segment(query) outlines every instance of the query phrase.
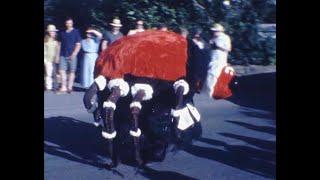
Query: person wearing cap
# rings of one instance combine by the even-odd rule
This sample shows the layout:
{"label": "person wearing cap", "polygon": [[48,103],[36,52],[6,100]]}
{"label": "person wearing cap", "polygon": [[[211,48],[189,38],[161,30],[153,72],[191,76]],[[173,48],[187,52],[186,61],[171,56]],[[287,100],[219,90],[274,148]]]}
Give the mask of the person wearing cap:
{"label": "person wearing cap", "polygon": [[227,61],[229,52],[231,51],[231,41],[230,37],[226,34],[225,35],[225,30],[223,26],[220,24],[216,23],[212,26],[211,30],[213,33],[213,38],[209,41],[210,47],[211,45],[210,60],[208,65],[207,76],[204,85],[203,89],[207,94],[211,96],[212,94],[214,85],[217,84],[219,78],[223,69],[228,65]]}
{"label": "person wearing cap", "polygon": [[57,40],[56,39],[57,31],[58,31],[54,25],[50,24],[47,27],[46,31],[47,33],[44,39],[44,62],[46,75],[45,78],[45,84],[46,90],[50,91],[51,90],[56,90],[58,87],[56,75],[57,67],[57,63],[56,65],[59,55],[59,44]]}
{"label": "person wearing cap", "polygon": [[111,31],[107,31],[103,34],[102,49],[103,50],[107,49],[108,46],[115,41],[123,37],[123,35],[120,31],[120,29],[122,26],[121,21],[119,19],[115,18],[110,24],[112,26],[112,30]]}
{"label": "person wearing cap", "polygon": [[[59,93],[64,93],[66,92],[71,93],[73,89],[73,85],[75,78],[75,74],[77,66],[77,56],[81,48],[81,37],[79,31],[73,27],[73,19],[69,18],[67,18],[65,22],[66,30],[62,31],[61,31],[59,35],[61,44],[60,53],[59,70],[61,77],[61,87],[58,92]],[[66,75],[67,70],[69,70],[68,78],[68,82],[67,79],[67,73]]]}
{"label": "person wearing cap", "polygon": [[128,33],[128,35],[132,35],[137,33],[145,31],[144,27],[143,23],[144,24],[142,20],[138,20],[136,23],[136,29],[130,30]]}
{"label": "person wearing cap", "polygon": [[90,27],[89,27],[86,32],[86,39],[81,40],[81,45],[83,52],[83,61],[82,78],[81,85],[85,88],[87,88],[93,83],[94,79],[94,69],[96,60],[97,60],[100,42],[102,38],[102,33]]}

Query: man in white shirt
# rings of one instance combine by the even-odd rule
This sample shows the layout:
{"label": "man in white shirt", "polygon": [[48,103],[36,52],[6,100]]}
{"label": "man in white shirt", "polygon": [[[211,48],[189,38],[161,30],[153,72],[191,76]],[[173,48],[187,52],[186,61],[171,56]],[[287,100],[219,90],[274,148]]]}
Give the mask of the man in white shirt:
{"label": "man in white shirt", "polygon": [[225,35],[225,30],[223,26],[217,23],[216,22],[211,29],[213,32],[213,37],[209,42],[210,45],[212,49],[211,52],[211,56],[210,61],[208,67],[207,76],[204,84],[203,91],[212,98],[214,92],[214,88],[222,71],[222,69],[228,65],[227,61],[228,57],[228,54],[231,50],[231,41],[230,37],[226,34]]}

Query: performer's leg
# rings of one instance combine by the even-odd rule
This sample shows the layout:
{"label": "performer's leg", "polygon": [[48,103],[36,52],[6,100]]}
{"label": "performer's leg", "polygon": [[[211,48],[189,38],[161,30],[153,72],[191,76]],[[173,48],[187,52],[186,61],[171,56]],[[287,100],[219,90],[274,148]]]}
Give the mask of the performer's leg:
{"label": "performer's leg", "polygon": [[98,76],[86,91],[83,98],[83,102],[85,107],[89,113],[93,113],[94,119],[94,124],[97,128],[100,124],[100,120],[102,122],[103,102],[106,101],[108,96],[109,96],[110,92],[108,88],[105,88],[107,83],[107,80],[103,77],[105,76]]}
{"label": "performer's leg", "polygon": [[140,153],[140,140],[139,138],[141,134],[141,130],[139,128],[138,118],[141,110],[141,102],[145,94],[144,90],[139,90],[135,96],[134,95],[133,101],[130,105],[130,107],[132,115],[132,128],[130,131],[130,133],[133,137],[135,149],[135,158],[139,165],[142,165],[143,163]]}
{"label": "performer's leg", "polygon": [[[183,99],[184,98],[183,96],[187,94],[189,91],[189,86],[187,82],[183,80],[179,80],[174,83],[174,87],[176,96],[176,104],[175,111],[178,111],[184,108]],[[175,137],[177,140],[181,138],[181,131],[178,129],[179,119],[180,121],[179,117],[175,116],[174,117],[174,122],[173,120],[174,125]]]}
{"label": "performer's leg", "polygon": [[108,150],[110,157],[112,161],[110,165],[111,167],[115,167],[117,165],[116,158],[114,152],[113,141],[114,137],[115,139],[116,133],[114,125],[114,112],[116,108],[116,103],[118,100],[120,96],[120,91],[119,87],[114,87],[113,89],[112,87],[111,93],[108,99],[104,102],[103,106],[106,113],[106,116],[103,123],[104,123],[103,131],[102,132],[102,136],[108,140]]}
{"label": "performer's leg", "polygon": [[112,162],[112,163],[108,166],[113,167],[117,166],[118,162],[118,158],[114,152],[113,143],[113,139],[115,138],[116,134],[115,128],[114,125],[114,112],[116,108],[116,104],[119,98],[127,95],[129,91],[129,85],[122,79],[111,79],[108,84],[108,88],[111,92],[109,96],[105,102],[103,103],[103,107],[106,113],[102,135],[104,138],[108,139],[108,148],[110,156],[111,156]]}
{"label": "performer's leg", "polygon": [[139,165],[142,165],[143,163],[140,153],[140,139],[141,131],[139,128],[138,119],[140,112],[142,108],[141,101],[149,100],[152,99],[153,93],[153,89],[149,84],[137,83],[131,87],[131,93],[133,98],[133,102],[130,105],[130,107],[132,115],[132,123],[133,125],[131,130],[130,131],[130,135],[133,136],[135,148],[135,158]]}

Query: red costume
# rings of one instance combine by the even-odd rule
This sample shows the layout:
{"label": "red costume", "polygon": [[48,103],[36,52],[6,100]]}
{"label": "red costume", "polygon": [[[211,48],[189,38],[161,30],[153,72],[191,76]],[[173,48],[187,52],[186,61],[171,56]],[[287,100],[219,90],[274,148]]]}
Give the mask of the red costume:
{"label": "red costume", "polygon": [[130,74],[137,77],[144,77],[162,80],[175,81],[179,78],[186,76],[187,47],[187,43],[186,39],[176,33],[151,30],[147,30],[147,31],[124,37],[121,39],[115,42],[105,51],[101,54],[96,64],[96,74],[104,76],[111,79],[116,78],[123,78],[125,74]]}
{"label": "red costume", "polygon": [[[189,87],[189,82],[186,82],[186,78],[188,55],[188,47],[187,40],[180,35],[173,32],[169,32],[152,30],[148,30],[143,32],[121,38],[110,45],[100,56],[97,61],[95,69],[95,81],[88,90],[84,97],[84,103],[86,108],[94,114],[95,122],[97,126],[102,120],[102,136],[110,142],[109,152],[113,161],[112,165],[116,165],[116,160],[113,151],[113,141],[117,136],[117,130],[114,124],[120,122],[120,119],[130,119],[132,124],[129,134],[133,137],[135,148],[135,158],[140,165],[143,162],[140,156],[140,137],[143,133],[146,141],[156,147],[155,143],[161,140],[163,144],[167,144],[169,140],[166,139],[174,134],[175,138],[180,138],[182,132],[187,129],[199,129],[200,114],[194,106],[192,101],[195,87]],[[230,92],[225,84],[230,81],[230,77],[222,75],[221,80],[216,86],[218,96],[222,98],[230,95]],[[166,122],[166,128],[161,127],[160,129],[175,129],[173,133],[166,131],[162,137],[153,134],[158,130],[154,130],[147,124],[158,123],[161,118],[161,122]],[[129,103],[125,104],[118,102],[120,98]],[[126,110],[129,106],[131,114],[127,115]],[[116,110],[121,112],[119,116],[114,115]],[[98,94],[98,98],[94,100],[95,94]]]}

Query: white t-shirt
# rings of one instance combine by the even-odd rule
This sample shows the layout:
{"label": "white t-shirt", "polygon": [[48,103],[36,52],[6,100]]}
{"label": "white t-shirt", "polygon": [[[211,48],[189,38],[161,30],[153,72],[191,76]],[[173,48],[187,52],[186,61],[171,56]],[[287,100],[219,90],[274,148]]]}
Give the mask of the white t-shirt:
{"label": "white t-shirt", "polygon": [[214,87],[217,82],[218,78],[220,75],[222,70],[227,64],[228,52],[231,51],[231,40],[229,36],[223,33],[219,33],[219,35],[210,41],[210,44],[215,43],[216,46],[223,49],[225,49],[228,51],[224,51],[220,49],[215,49],[211,51],[211,59],[209,64],[208,67],[207,75],[202,91],[203,92],[210,96],[212,95],[214,88]]}
{"label": "white t-shirt", "polygon": [[146,31],[143,29],[133,29],[135,30],[130,30],[128,33],[128,35],[130,35],[137,34],[135,33]]}

